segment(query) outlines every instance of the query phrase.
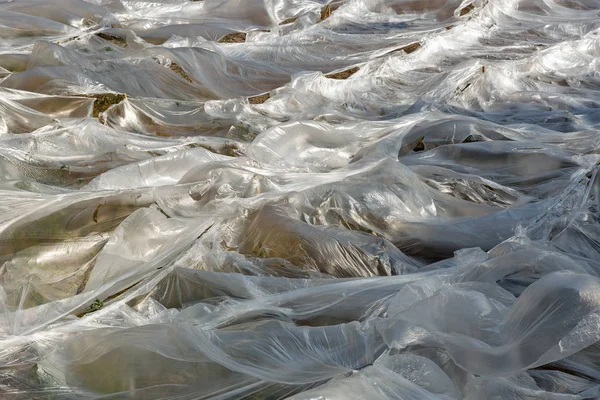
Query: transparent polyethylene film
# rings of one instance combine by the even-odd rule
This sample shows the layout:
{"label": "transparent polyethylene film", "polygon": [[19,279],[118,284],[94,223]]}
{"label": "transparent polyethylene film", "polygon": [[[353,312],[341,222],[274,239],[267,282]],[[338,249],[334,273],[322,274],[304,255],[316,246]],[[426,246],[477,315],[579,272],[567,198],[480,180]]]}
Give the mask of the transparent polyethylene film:
{"label": "transparent polyethylene film", "polygon": [[600,399],[600,1],[590,0],[17,0],[0,0],[0,400],[189,400],[212,399],[379,400]]}

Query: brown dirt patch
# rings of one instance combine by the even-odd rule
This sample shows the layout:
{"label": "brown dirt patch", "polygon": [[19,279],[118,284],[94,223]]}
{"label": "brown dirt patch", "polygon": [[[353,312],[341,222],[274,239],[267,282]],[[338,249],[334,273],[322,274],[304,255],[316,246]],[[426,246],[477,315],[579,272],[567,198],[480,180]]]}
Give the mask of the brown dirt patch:
{"label": "brown dirt patch", "polygon": [[263,94],[256,96],[249,97],[248,100],[250,104],[261,104],[265,102],[270,98],[270,94],[268,93],[264,93],[266,94]]}
{"label": "brown dirt patch", "polygon": [[169,67],[169,69],[170,69],[176,73],[189,82],[193,82],[189,75],[177,64],[173,62],[172,62]]}
{"label": "brown dirt patch", "polygon": [[279,26],[293,23],[298,19],[296,18],[290,18],[288,19],[287,19],[283,21],[278,25],[281,25]]}
{"label": "brown dirt patch", "polygon": [[237,144],[233,143],[224,143],[221,147],[217,148],[209,145],[197,143],[193,143],[188,146],[191,148],[195,148],[200,147],[217,154],[220,154],[232,157],[238,157],[244,154]]}
{"label": "brown dirt patch", "polygon": [[460,10],[459,15],[462,16],[469,14],[475,7],[471,4],[469,4],[469,5],[465,7]]}
{"label": "brown dirt patch", "polygon": [[417,42],[410,44],[400,48],[393,50],[385,54],[387,55],[403,51],[407,54],[409,54],[417,50],[421,47],[421,44]]}
{"label": "brown dirt patch", "polygon": [[415,42],[400,49],[398,50],[403,51],[408,54],[409,54],[415,51],[421,47],[421,44],[417,42]]}
{"label": "brown dirt patch", "polygon": [[355,74],[359,69],[358,67],[354,67],[340,72],[330,74],[326,74],[325,77],[332,79],[344,80]]}
{"label": "brown dirt patch", "polygon": [[126,47],[127,43],[126,39],[112,35],[104,33],[98,33],[95,35],[118,46],[122,47]]}
{"label": "brown dirt patch", "polygon": [[94,103],[93,112],[93,116],[96,118],[103,112],[107,110],[111,105],[117,104],[124,100],[127,96],[125,94],[105,93],[104,94],[84,95],[84,97],[92,98],[96,99]]}
{"label": "brown dirt patch", "polygon": [[231,33],[221,38],[218,42],[221,43],[244,43],[246,40],[246,36],[247,36],[245,32],[234,32],[236,33]]}
{"label": "brown dirt patch", "polygon": [[341,4],[327,4],[322,8],[320,16],[319,22],[323,21],[331,16],[332,13],[339,8]]}

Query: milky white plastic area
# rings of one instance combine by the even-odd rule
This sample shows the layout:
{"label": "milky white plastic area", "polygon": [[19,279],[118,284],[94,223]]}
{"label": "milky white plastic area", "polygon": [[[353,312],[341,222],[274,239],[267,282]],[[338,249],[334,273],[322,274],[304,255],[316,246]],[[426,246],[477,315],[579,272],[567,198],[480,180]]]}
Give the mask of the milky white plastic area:
{"label": "milky white plastic area", "polygon": [[[595,399],[600,391],[600,0],[353,0],[117,0],[0,0],[0,399],[136,399],[140,400],[247,399],[345,400],[424,399]],[[95,114],[94,103],[109,103]]]}

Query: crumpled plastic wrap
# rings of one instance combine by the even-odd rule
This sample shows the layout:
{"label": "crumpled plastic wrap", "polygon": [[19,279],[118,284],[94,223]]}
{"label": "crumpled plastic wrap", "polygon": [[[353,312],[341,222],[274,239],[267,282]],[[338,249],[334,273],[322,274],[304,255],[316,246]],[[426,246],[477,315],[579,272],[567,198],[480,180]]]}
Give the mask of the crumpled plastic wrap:
{"label": "crumpled plastic wrap", "polygon": [[335,0],[0,0],[0,400],[136,399],[143,400],[249,399],[343,400],[434,399],[450,400],[519,399],[583,400],[600,398],[600,63],[600,2],[595,0]]}

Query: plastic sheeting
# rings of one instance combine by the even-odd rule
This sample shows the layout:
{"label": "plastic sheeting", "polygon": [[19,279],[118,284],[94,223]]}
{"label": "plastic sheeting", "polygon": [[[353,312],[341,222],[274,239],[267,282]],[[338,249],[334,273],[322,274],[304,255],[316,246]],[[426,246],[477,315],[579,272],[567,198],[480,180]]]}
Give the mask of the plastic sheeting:
{"label": "plastic sheeting", "polygon": [[295,399],[299,400],[394,399],[537,399],[578,400],[600,398],[600,93],[600,1],[588,0],[415,0],[202,0],[0,0],[0,399]]}

